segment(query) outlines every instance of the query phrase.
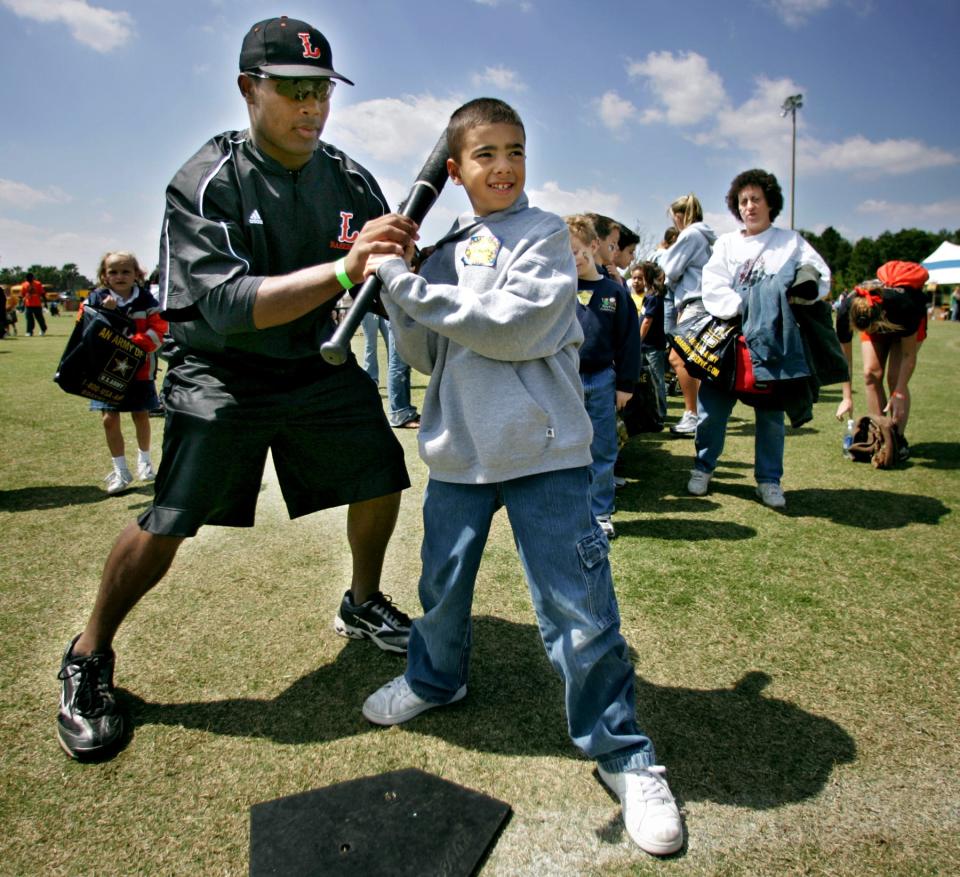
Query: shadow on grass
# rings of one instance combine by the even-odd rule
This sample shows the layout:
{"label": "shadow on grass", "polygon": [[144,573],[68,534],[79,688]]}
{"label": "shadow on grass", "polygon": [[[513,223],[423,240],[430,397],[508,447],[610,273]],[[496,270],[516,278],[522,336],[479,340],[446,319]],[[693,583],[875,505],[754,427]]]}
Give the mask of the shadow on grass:
{"label": "shadow on grass", "polygon": [[770,675],[756,670],[747,672],[728,688],[705,690],[654,685],[640,678],[637,683],[637,704],[641,727],[655,740],[660,760],[669,767],[671,786],[684,801],[702,800],[757,809],[768,809],[813,798],[823,790],[835,765],[854,762],[857,752],[855,741],[841,726],[827,718],[810,713],[786,701],[763,696],[763,689],[772,681]]}
{"label": "shadow on grass", "polygon": [[[821,792],[835,764],[851,762],[857,754],[854,740],[836,722],[807,712],[792,704],[762,695],[771,677],[753,670],[723,689],[704,690],[656,685],[638,677],[636,684],[639,724],[656,742],[660,758],[670,769],[671,787],[684,800],[703,800],[762,809],[805,800]],[[468,696],[460,703],[419,716],[404,727],[407,732],[431,736],[465,749],[496,754],[538,757],[581,757],[568,739],[562,685],[548,664],[536,626],[484,616],[474,619],[474,651]],[[306,674],[273,699],[240,698],[210,702],[154,704],[121,689],[121,699],[137,726],[156,724],[198,729],[218,734],[269,739],[282,744],[314,744],[377,731],[359,714],[364,697],[403,670],[403,661],[359,642],[347,643],[334,662]]]}
{"label": "shadow on grass", "polygon": [[911,457],[909,462],[914,465],[934,469],[960,469],[960,443],[944,442],[926,442],[910,446]]}
{"label": "shadow on grass", "polygon": [[[787,507],[778,513],[788,517],[816,517],[828,519],[834,523],[869,530],[886,530],[903,528],[911,524],[937,525],[952,510],[938,499],[922,495],[897,493],[889,491],[854,488],[822,489],[811,489],[786,490]],[[712,493],[736,496],[745,500],[757,501],[754,484],[732,484],[723,480],[713,480],[710,487]],[[865,473],[873,473],[872,469],[864,468]]]}
{"label": "shadow on grass", "polygon": [[[0,490],[0,511],[24,511],[53,509],[71,505],[90,504],[112,499],[102,488],[86,484],[84,485],[55,485],[19,488],[10,490]],[[142,486],[125,491],[121,496],[130,496],[140,494],[153,496],[153,486]]]}
{"label": "shadow on grass", "polygon": [[[726,540],[731,541],[749,539],[756,535],[756,529],[739,524],[708,519],[694,520],[658,516],[654,519],[639,521],[617,521],[616,526],[618,536],[633,536],[659,540],[682,541]],[[705,511],[718,506],[714,503],[704,503]]]}

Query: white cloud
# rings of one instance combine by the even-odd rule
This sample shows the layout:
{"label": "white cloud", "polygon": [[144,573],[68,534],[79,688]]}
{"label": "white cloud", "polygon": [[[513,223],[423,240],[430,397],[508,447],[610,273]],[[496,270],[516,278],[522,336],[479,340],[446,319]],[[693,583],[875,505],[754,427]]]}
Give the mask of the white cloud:
{"label": "white cloud", "polygon": [[[130,234],[126,235],[122,241],[108,232],[100,231],[100,225],[92,226],[99,230],[95,233],[58,230],[48,226],[28,224],[0,217],[0,240],[2,244],[0,259],[5,266],[19,265],[23,267],[35,264],[60,266],[71,262],[79,265],[81,272],[89,276],[94,270],[99,255],[111,249],[131,247]],[[151,245],[155,254],[156,242],[152,240]]]}
{"label": "white cloud", "polygon": [[351,155],[370,156],[379,161],[407,165],[412,157],[425,159],[445,128],[451,114],[462,102],[458,97],[438,98],[428,95],[375,99],[339,109],[328,125],[329,139]]}
{"label": "white cloud", "polygon": [[[696,128],[686,135],[695,144],[725,149],[736,148],[748,154],[752,161],[763,167],[782,168],[789,162],[792,133],[791,119],[782,117],[781,107],[788,95],[805,93],[803,86],[788,78],[772,79],[762,75],[756,78],[753,94],[740,105],[733,105],[726,93],[722,79],[710,69],[706,59],[694,53],[675,56],[668,52],[650,53],[644,62],[632,62],[627,66],[630,77],[645,77],[659,104],[644,111],[640,118],[645,122],[662,122],[679,127]],[[808,173],[859,173],[865,175],[897,175],[956,164],[960,159],[957,154],[910,139],[892,139],[874,141],[857,134],[838,142],[824,142],[806,133],[805,111],[797,112],[797,160],[799,169]]]}
{"label": "white cloud", "polygon": [[[716,114],[716,127],[707,136],[718,141],[722,145],[732,143],[746,150],[761,154],[772,150],[780,154],[785,146],[789,149],[792,129],[791,120],[780,115],[783,102],[790,95],[800,93],[803,89],[790,79],[772,80],[760,75],[755,81],[754,91],[751,97],[739,106],[726,106]],[[802,108],[797,115],[798,131],[802,131],[805,123]]]}
{"label": "white cloud", "polygon": [[2,4],[19,16],[43,23],[63,23],[68,27],[73,37],[79,42],[99,52],[109,52],[130,39],[134,35],[133,18],[129,13],[91,5],[85,0],[0,0]]}
{"label": "white cloud", "polygon": [[622,211],[622,200],[620,194],[604,192],[594,188],[580,188],[573,191],[562,190],[557,182],[548,180],[541,189],[528,188],[527,192],[531,205],[562,215],[587,212],[594,212],[616,217]]}
{"label": "white cloud", "polygon": [[637,114],[637,109],[630,101],[622,98],[615,91],[608,91],[595,101],[597,112],[604,125],[612,132],[619,133],[627,122],[634,118]]}
{"label": "white cloud", "polygon": [[650,89],[659,105],[647,109],[642,117],[645,122],[666,122],[672,125],[693,125],[708,119],[729,104],[721,77],[710,69],[707,59],[695,52],[674,54],[668,51],[650,53],[644,61],[631,61],[626,68],[630,78],[645,78]]}
{"label": "white cloud", "polygon": [[61,204],[68,203],[73,199],[67,193],[55,186],[49,186],[43,190],[35,189],[23,183],[0,178],[0,202],[27,209],[50,204]]}
{"label": "white cloud", "polygon": [[[904,174],[958,163],[958,156],[940,148],[927,146],[919,141],[910,139],[889,139],[875,142],[857,134],[838,143],[824,143],[811,139],[805,141],[802,146],[802,154],[806,168],[817,171],[861,172],[868,175],[877,174]],[[797,153],[801,152],[799,143]]]}
{"label": "white cloud", "polygon": [[476,4],[488,7],[493,8],[505,5],[515,4],[524,12],[530,12],[533,8],[533,4],[527,0],[473,0]]}
{"label": "white cloud", "polygon": [[943,221],[948,224],[954,221],[960,213],[960,199],[951,199],[925,204],[896,203],[880,199],[867,199],[856,207],[857,213],[887,217],[894,219],[906,226],[913,227],[918,221],[937,222]]}
{"label": "white cloud", "polygon": [[767,0],[768,4],[779,17],[790,27],[799,27],[805,23],[808,18],[826,9],[832,4],[833,0]]}
{"label": "white cloud", "polygon": [[718,212],[704,211],[704,222],[718,235],[739,229],[740,225],[729,211]]}
{"label": "white cloud", "polygon": [[486,67],[482,73],[472,75],[472,83],[476,88],[490,85],[502,91],[524,92],[528,86],[520,79],[518,72],[502,66]]}

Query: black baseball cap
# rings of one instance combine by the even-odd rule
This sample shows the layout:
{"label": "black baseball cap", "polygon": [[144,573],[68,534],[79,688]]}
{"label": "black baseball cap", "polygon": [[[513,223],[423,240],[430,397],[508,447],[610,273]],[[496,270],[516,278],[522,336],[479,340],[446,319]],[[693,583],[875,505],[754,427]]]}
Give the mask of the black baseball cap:
{"label": "black baseball cap", "polygon": [[334,78],[351,85],[355,84],[334,70],[330,44],[320,31],[303,21],[282,16],[261,21],[253,25],[243,40],[239,62],[240,71],[258,71],[271,76],[286,78]]}

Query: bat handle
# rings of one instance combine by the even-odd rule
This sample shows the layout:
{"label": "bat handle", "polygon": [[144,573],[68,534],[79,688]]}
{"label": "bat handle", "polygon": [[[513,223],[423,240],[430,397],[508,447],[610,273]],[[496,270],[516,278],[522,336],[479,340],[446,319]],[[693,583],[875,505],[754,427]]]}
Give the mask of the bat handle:
{"label": "bat handle", "polygon": [[383,282],[374,274],[366,279],[353,299],[353,305],[346,313],[329,340],[321,345],[321,355],[326,362],[332,365],[341,365],[347,361],[350,353],[350,342],[380,291]]}

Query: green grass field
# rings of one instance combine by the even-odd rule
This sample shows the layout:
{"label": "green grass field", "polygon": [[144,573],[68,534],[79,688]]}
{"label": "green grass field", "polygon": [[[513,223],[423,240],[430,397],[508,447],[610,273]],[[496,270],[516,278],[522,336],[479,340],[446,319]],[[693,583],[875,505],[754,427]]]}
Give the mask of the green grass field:
{"label": "green grass field", "polygon": [[[636,438],[626,449],[629,485],[619,492],[612,558],[625,635],[636,660],[639,723],[652,737],[683,809],[689,842],[678,856],[657,862],[636,849],[623,832],[618,807],[567,739],[560,684],[545,659],[505,516],[496,519],[476,593],[475,656],[467,699],[390,730],[372,728],[359,713],[365,696],[404,668],[401,660],[334,635],[330,623],[349,574],[343,509],[288,522],[272,474],[267,474],[254,530],[206,529],[183,547],[168,577],[133,613],[117,637],[117,683],[137,726],[129,747],[108,763],[84,765],[67,760],[54,739],[60,652],[90,611],[104,557],[117,532],[151,501],[147,486],[110,498],[101,489],[110,464],[98,417],[50,382],[72,320],[64,314],[46,336],[0,341],[0,586],[3,598],[0,873],[21,875],[246,874],[250,807],[254,803],[388,770],[415,766],[509,802],[515,813],[483,868],[484,875],[952,875],[960,873],[960,616],[958,612],[960,433],[953,416],[960,389],[960,325],[934,323],[913,381],[912,460],[897,471],[879,471],[841,459],[836,387],[825,390],[812,424],[787,434],[784,514],[762,507],[752,493],[752,416],[738,406],[710,496],[695,500],[684,493],[693,442],[664,433]],[[383,588],[416,615],[421,492],[426,478],[413,431],[398,431],[415,486],[405,493]],[[153,420],[158,449],[162,422]]]}

